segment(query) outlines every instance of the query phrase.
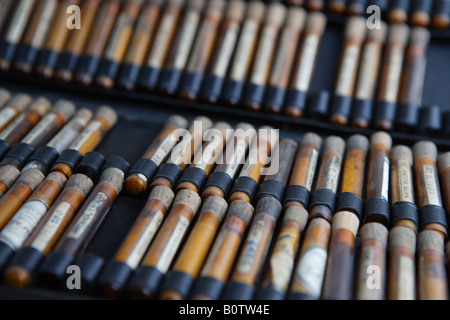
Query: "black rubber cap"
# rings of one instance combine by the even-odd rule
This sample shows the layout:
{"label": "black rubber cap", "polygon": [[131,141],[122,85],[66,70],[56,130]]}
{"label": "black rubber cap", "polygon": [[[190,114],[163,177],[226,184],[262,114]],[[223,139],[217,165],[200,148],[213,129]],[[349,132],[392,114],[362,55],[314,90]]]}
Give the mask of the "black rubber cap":
{"label": "black rubber cap", "polygon": [[118,261],[112,260],[107,263],[98,280],[98,287],[102,288],[107,285],[117,292],[122,292],[125,288],[128,281],[133,273],[133,270],[125,263]]}
{"label": "black rubber cap", "polygon": [[62,53],[58,61],[57,68],[58,70],[62,70],[75,71],[79,57],[80,56],[71,53],[65,52],[63,53]]}
{"label": "black rubber cap", "polygon": [[58,151],[54,148],[45,145],[40,147],[34,152],[29,161],[38,161],[42,163],[46,168],[50,168],[58,157],[59,155]]}
{"label": "black rubber cap", "polygon": [[73,257],[65,252],[58,251],[54,251],[49,253],[42,263],[38,271],[38,281],[41,285],[45,287],[58,289],[62,289],[65,282],[67,269],[73,262]]}
{"label": "black rubber cap", "polygon": [[102,59],[100,63],[98,73],[97,71],[97,76],[104,76],[115,79],[120,69],[120,65],[118,62],[110,60],[111,59]]}
{"label": "black rubber cap", "polygon": [[38,60],[38,66],[42,66],[54,68],[56,67],[60,54],[56,51],[47,49],[43,49],[40,53]]}
{"label": "black rubber cap", "polygon": [[5,243],[1,241],[0,242],[0,270],[4,268],[7,264],[12,256],[13,256],[15,252],[10,246]]}
{"label": "black rubber cap", "polygon": [[293,89],[289,89],[286,95],[285,107],[288,108],[296,108],[301,110],[305,110],[306,108],[308,97],[308,93],[306,92]]}
{"label": "black rubber cap", "polygon": [[372,118],[373,107],[373,103],[372,100],[361,100],[357,99],[353,101],[352,114],[352,120],[358,119],[362,120],[366,120],[369,124],[371,122]]}
{"label": "black rubber cap", "polygon": [[3,40],[1,41],[0,42],[0,58],[10,61],[13,59],[17,46],[16,44],[8,42],[4,40]]}
{"label": "black rubber cap", "polygon": [[123,171],[126,175],[130,168],[130,165],[126,160],[119,156],[115,155],[111,155],[106,161],[104,165],[103,170],[104,170],[108,168],[116,168],[122,171]]}
{"label": "black rubber cap", "polygon": [[94,254],[90,253],[82,253],[76,260],[74,264],[80,268],[81,276],[81,288],[84,292],[84,290],[91,291],[94,287],[94,285],[104,265],[104,260],[100,257]]}
{"label": "black rubber cap", "polygon": [[100,175],[103,166],[105,162],[105,158],[101,153],[97,152],[88,152],[80,162],[77,167],[76,173],[83,174],[89,177],[93,181],[97,181]]}
{"label": "black rubber cap", "polygon": [[12,258],[9,263],[10,266],[20,266],[25,269],[32,273],[36,270],[40,263],[42,262],[44,255],[41,251],[32,247],[21,247]]}
{"label": "black rubber cap", "polygon": [[393,122],[395,121],[397,105],[395,103],[385,102],[378,102],[376,105],[375,115],[374,117],[374,121],[381,120],[387,120]]}
{"label": "black rubber cap", "polygon": [[15,59],[16,64],[17,62],[24,63],[29,65],[33,65],[37,58],[39,53],[39,49],[36,48],[24,43],[21,43],[17,49],[17,53]]}
{"label": "black rubber cap", "polygon": [[255,300],[284,300],[284,294],[270,287],[266,287],[261,289],[256,293]]}
{"label": "black rubber cap", "polygon": [[431,106],[427,106],[420,108],[419,113],[419,118],[420,120],[418,124],[419,126],[419,130],[424,133],[436,134],[442,131],[442,115],[440,107],[435,105]]}
{"label": "black rubber cap", "polygon": [[7,154],[10,149],[10,145],[5,141],[4,140],[0,140],[0,159],[1,159]]}
{"label": "black rubber cap", "polygon": [[24,143],[21,143],[17,144],[13,147],[10,150],[6,155],[5,158],[13,158],[17,160],[23,165],[26,163],[35,150],[34,149],[31,145]]}
{"label": "black rubber cap", "polygon": [[228,104],[236,105],[240,103],[243,94],[244,88],[244,83],[231,80],[227,80],[224,85],[224,88],[222,94],[221,100]]}
{"label": "black rubber cap", "polygon": [[156,68],[150,67],[144,67],[142,70],[138,80],[138,86],[146,90],[147,90],[151,91],[156,89],[159,81],[160,73],[161,75],[161,70]]}
{"label": "black rubber cap", "polygon": [[265,91],[265,86],[261,85],[251,84],[253,83],[248,83],[246,86],[244,94],[244,99],[243,99],[245,104],[254,103],[259,104],[257,105],[262,105],[263,103]]}
{"label": "black rubber cap", "polygon": [[134,288],[139,288],[143,291],[150,296],[154,296],[158,291],[164,277],[163,273],[154,267],[148,266],[140,266],[135,272],[130,282],[129,288],[133,289]]}
{"label": "black rubber cap", "polygon": [[216,103],[219,101],[224,83],[224,78],[219,77],[211,75],[209,75],[205,77],[204,85],[203,83],[200,100],[211,103]]}
{"label": "black rubber cap", "polygon": [[317,300],[317,299],[310,295],[305,293],[290,293],[287,297],[288,300]]}
{"label": "black rubber cap", "polygon": [[268,87],[267,90],[265,100],[265,109],[270,108],[272,111],[281,112],[283,111],[284,103],[286,95],[286,89],[281,87]]}
{"label": "black rubber cap", "polygon": [[405,130],[411,129],[416,127],[418,123],[418,121],[419,111],[418,113],[419,108],[417,105],[413,104],[400,104],[398,107],[397,124],[400,129],[407,129]]}
{"label": "black rubber cap", "polygon": [[129,172],[129,174],[134,174],[132,173],[140,174],[144,175],[149,180],[153,178],[159,167],[156,162],[152,161],[154,160],[142,158],[137,161],[133,166]]}
{"label": "black rubber cap", "polygon": [[233,281],[229,283],[225,289],[223,296],[224,301],[225,300],[252,300],[255,292],[255,288],[254,287],[244,283]]}
{"label": "black rubber cap", "polygon": [[83,155],[77,150],[72,149],[68,149],[64,151],[63,151],[56,161],[55,160],[55,164],[59,163],[68,165],[73,171],[82,159]]}
{"label": "black rubber cap", "polygon": [[89,55],[81,55],[79,63],[77,69],[77,74],[88,74],[93,76],[96,74],[99,67],[100,63],[101,60],[97,57],[96,57]]}
{"label": "black rubber cap", "polygon": [[223,282],[211,277],[200,277],[196,282],[192,291],[192,297],[199,295],[208,297],[212,300],[219,300],[222,294],[223,289],[225,285]]}
{"label": "black rubber cap", "polygon": [[126,63],[121,66],[119,72],[117,81],[117,85],[128,90],[133,90],[139,78],[140,70],[141,72],[141,67],[138,65]]}
{"label": "black rubber cap", "polygon": [[182,93],[188,93],[192,94],[196,97],[197,97],[201,89],[204,77],[204,75],[203,74],[195,73],[185,73],[182,77],[180,84],[179,92]]}
{"label": "black rubber cap", "polygon": [[159,90],[164,92],[166,94],[173,95],[177,92],[182,75],[182,72],[178,70],[172,69],[166,69],[162,71],[160,81],[158,88]]}
{"label": "black rubber cap", "polygon": [[320,91],[311,94],[308,109],[308,113],[312,118],[319,119],[324,119],[327,117],[329,109],[330,99],[330,93],[327,91]]}
{"label": "black rubber cap", "polygon": [[172,290],[177,292],[186,299],[189,295],[195,280],[192,276],[186,273],[178,271],[170,270],[167,275],[161,287],[161,291],[168,290]]}

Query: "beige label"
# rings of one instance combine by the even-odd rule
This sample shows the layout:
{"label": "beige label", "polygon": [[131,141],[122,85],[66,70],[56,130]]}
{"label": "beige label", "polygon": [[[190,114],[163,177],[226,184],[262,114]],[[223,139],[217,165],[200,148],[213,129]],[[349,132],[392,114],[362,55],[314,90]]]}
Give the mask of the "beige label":
{"label": "beige label", "polygon": [[182,34],[180,37],[177,49],[178,49],[175,55],[173,66],[176,70],[183,70],[189,57],[190,52],[193,41],[196,34],[198,24],[200,19],[200,14],[196,11],[190,11],[186,17],[186,23],[183,24],[182,29]]}
{"label": "beige label", "polygon": [[357,68],[358,64],[358,57],[360,52],[360,48],[354,45],[350,45],[345,49],[342,64],[337,82],[336,94],[342,96],[347,96],[351,94],[352,89],[353,77],[354,73]]}
{"label": "beige label", "polygon": [[304,92],[308,91],[310,84],[314,67],[316,57],[319,44],[319,38],[315,35],[309,35],[305,40],[301,55],[299,66],[297,72],[297,77],[295,83],[295,88],[300,91]]}
{"label": "beige label", "polygon": [[326,184],[325,188],[326,188],[334,192],[336,192],[337,187],[339,182],[340,171],[341,167],[341,158],[338,156],[333,156],[330,162]]}
{"label": "beige label", "polygon": [[77,150],[82,148],[83,146],[95,132],[102,129],[102,125],[101,122],[94,120],[95,121],[91,121],[83,131],[72,144],[69,149],[75,149]]}
{"label": "beige label", "polygon": [[72,144],[80,133],[80,131],[76,130],[71,127],[64,127],[47,145],[47,146],[55,148],[59,153],[63,152],[66,149]]}
{"label": "beige label", "polygon": [[157,211],[152,218],[150,222],[143,232],[141,236],[126,260],[126,262],[132,269],[136,269],[140,262],[148,247],[150,243],[153,239],[163,220],[164,215],[161,211]]}
{"label": "beige label", "polygon": [[3,126],[8,123],[16,116],[17,112],[14,108],[10,107],[4,107],[0,112],[0,126]]}
{"label": "beige label", "polygon": [[413,184],[411,176],[411,170],[409,162],[403,159],[399,159],[398,162],[398,175],[400,196],[400,200],[403,201],[414,202]]}
{"label": "beige label", "polygon": [[125,14],[121,14],[116,21],[114,28],[114,29],[109,40],[108,45],[105,51],[104,57],[108,59],[113,59],[115,55],[115,51],[118,44],[122,35],[122,33],[126,27],[128,18]]}
{"label": "beige label", "polygon": [[183,216],[179,216],[178,220],[169,239],[168,240],[166,245],[155,267],[163,273],[166,273],[174,257],[185,234],[189,226],[189,220]]}
{"label": "beige label", "polygon": [[318,298],[320,297],[326,265],[327,258],[327,254],[326,250],[322,247],[317,246],[309,248],[304,252],[296,268],[295,272],[295,276],[296,280],[304,285],[309,291],[312,296]]}
{"label": "beige label", "polygon": [[439,192],[437,189],[437,181],[435,175],[435,171],[434,167],[429,165],[425,165],[424,167],[423,165],[423,175],[425,186],[425,188],[428,199],[429,204],[434,205],[441,206],[441,202],[439,196]]}
{"label": "beige label", "polygon": [[262,238],[265,225],[265,221],[261,220],[255,223],[252,228],[249,234],[244,247],[242,253],[237,269],[238,273],[244,274],[250,272],[255,261],[255,255],[257,251],[260,242]]}
{"label": "beige label", "polygon": [[[245,158],[246,150],[247,149],[244,141],[238,141],[235,146],[235,151],[232,158],[225,171],[225,173],[229,175],[230,177],[234,177],[236,171],[243,162]],[[228,159],[223,160],[228,162]]]}
{"label": "beige label", "polygon": [[270,59],[272,55],[272,48],[276,39],[276,30],[272,27],[267,27],[263,29],[260,41],[257,51],[251,78],[250,80],[252,84],[261,85],[265,85],[266,81],[266,75],[269,67],[271,63]]}
{"label": "beige label", "polygon": [[403,61],[404,57],[404,53],[403,49],[399,47],[396,47],[392,49],[389,59],[388,73],[386,82],[385,86],[385,100],[388,102],[396,103],[397,101],[398,94],[400,83]]}
{"label": "beige label", "polygon": [[258,26],[256,22],[252,20],[245,22],[236,51],[233,65],[231,71],[230,78],[235,81],[244,82],[248,67],[251,58],[252,46]]}
{"label": "beige label", "polygon": [[13,120],[4,130],[0,132],[0,139],[3,140],[7,138],[11,133],[15,128],[16,130],[17,125],[24,120],[26,115],[23,113],[22,113]]}
{"label": "beige label", "polygon": [[355,98],[363,100],[371,99],[373,91],[374,81],[376,78],[373,73],[377,71],[377,65],[375,62],[377,58],[377,44],[373,43],[368,43],[365,47],[363,52],[359,70],[358,82],[355,94]]}
{"label": "beige label", "polygon": [[27,22],[31,14],[35,1],[36,0],[22,0],[16,9],[12,21],[15,23],[10,24],[10,28],[8,30],[5,37],[6,41],[13,44],[17,44],[21,39],[23,33],[27,25]]}
{"label": "beige label", "polygon": [[52,123],[56,121],[56,117],[57,117],[55,113],[49,113],[40,121],[39,121],[33,129],[22,139],[21,143],[31,144],[39,137],[44,134],[44,132],[48,130]]}
{"label": "beige label", "polygon": [[82,212],[82,216],[80,218],[70,231],[66,237],[77,239],[83,234],[92,222],[99,208],[103,206],[108,199],[107,195],[101,192],[99,192],[90,203],[86,209]]}
{"label": "beige label", "polygon": [[308,168],[306,175],[305,188],[309,191],[311,191],[312,186],[314,179],[317,165],[318,157],[319,154],[317,150],[313,148],[311,155]]}
{"label": "beige label", "polygon": [[397,282],[398,291],[397,294],[396,299],[401,300],[415,300],[415,268],[414,261],[404,256],[400,256],[398,262],[399,263],[398,270],[399,270]]}
{"label": "beige label", "polygon": [[293,268],[294,254],[295,256],[292,237],[288,232],[279,236],[276,249],[270,260],[270,264],[271,268],[274,272],[271,273],[272,277],[272,282],[274,289],[283,292],[287,289],[290,279]]}
{"label": "beige label", "polygon": [[218,255],[222,248],[225,239],[227,235],[227,229],[223,228],[224,229],[221,229],[214,242],[214,244],[209,254],[201,273],[202,276],[208,276],[214,263],[216,260]]}
{"label": "beige label", "polygon": [[47,36],[48,32],[50,29],[58,4],[56,0],[47,1],[44,9],[43,10],[43,14],[40,18],[40,20],[35,31],[34,36],[30,45],[36,48],[41,48],[45,43]]}
{"label": "beige label", "polygon": [[151,53],[148,60],[148,66],[156,68],[161,69],[163,65],[168,46],[171,39],[172,30],[176,27],[175,22],[173,16],[169,14],[164,16],[161,22],[156,35],[152,49]]}
{"label": "beige label", "polygon": [[178,142],[176,138],[172,135],[169,135],[163,140],[151,159],[152,160],[159,166],[166,158],[169,154],[170,152],[177,143]]}
{"label": "beige label", "polygon": [[234,22],[230,24],[224,37],[222,45],[218,54],[216,62],[213,69],[213,75],[221,78],[225,78],[230,61],[234,51],[235,45],[237,41],[239,32],[239,23]]}
{"label": "beige label", "polygon": [[21,247],[23,243],[31,233],[44,215],[47,212],[48,208],[47,204],[40,200],[30,200],[24,204],[8,223],[1,232],[0,239],[6,242],[16,250]]}
{"label": "beige label", "polygon": [[286,62],[286,57],[290,49],[293,44],[291,44],[293,31],[288,28],[282,34],[280,42],[276,47],[278,51],[276,55],[276,60],[274,63],[273,69],[270,76],[270,83],[273,85],[277,85],[279,80],[283,75],[283,68]]}
{"label": "beige label", "polygon": [[390,165],[390,161],[388,157],[384,157],[383,167],[382,178],[382,183],[381,196],[384,200],[389,201],[389,185]]}
{"label": "beige label", "polygon": [[71,204],[67,202],[61,202],[55,209],[48,220],[39,233],[33,241],[30,246],[40,251],[44,251],[48,244],[52,239],[56,233],[62,222],[65,216],[71,207]]}

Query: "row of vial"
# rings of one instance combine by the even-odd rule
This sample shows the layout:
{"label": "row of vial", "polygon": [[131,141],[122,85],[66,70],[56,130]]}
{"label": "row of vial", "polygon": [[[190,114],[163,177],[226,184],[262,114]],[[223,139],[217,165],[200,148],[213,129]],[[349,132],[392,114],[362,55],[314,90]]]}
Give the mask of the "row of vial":
{"label": "row of vial", "polygon": [[[430,39],[429,31],[422,27],[411,27],[403,23],[387,24],[380,21],[380,29],[367,29],[365,17],[357,16],[348,17],[343,34],[342,51],[334,91],[310,92],[323,34],[327,26],[327,17],[321,12],[306,12],[302,7],[287,7],[279,3],[266,4],[262,1],[218,0],[211,1],[155,0],[148,1],[134,0],[128,2],[88,0],[80,3],[83,23],[81,30],[69,30],[66,25],[68,1],[63,1],[57,6],[54,0],[38,1],[22,0],[12,15],[9,25],[4,25],[4,35],[0,47],[0,65],[3,70],[15,68],[24,72],[34,72],[43,77],[109,88],[119,87],[131,90],[138,88],[191,100],[287,115],[294,118],[306,117],[323,119],[337,125],[351,125],[358,128],[374,127],[378,130],[415,129],[424,122],[425,130],[441,135],[443,128],[443,117],[439,106],[422,106],[422,95],[425,75],[427,51]],[[419,118],[428,120],[419,123]]]}
{"label": "row of vial", "polygon": [[371,10],[367,13],[367,8],[371,6],[377,6],[380,10],[383,18],[392,23],[408,23],[413,26],[432,27],[438,29],[447,29],[450,25],[450,1],[446,0],[352,0],[268,0],[265,2],[283,2],[288,5],[295,6],[302,6],[311,11],[327,11],[334,14],[365,15],[375,13]]}
{"label": "row of vial", "polygon": [[[380,131],[369,137],[357,134],[344,138],[332,135],[323,138],[315,133],[304,133],[298,142],[287,137],[274,142],[247,123],[238,123],[234,129],[242,129],[247,135],[236,135],[229,124],[221,121],[214,123],[206,116],[197,117],[191,124],[180,115],[170,117],[139,160],[131,168],[122,159],[114,158],[104,165],[98,153],[89,152],[80,163],[77,175],[64,186],[52,188],[60,173],[49,174],[43,184],[15,210],[5,203],[9,190],[0,199],[2,226],[0,233],[0,251],[4,284],[24,288],[34,283],[57,289],[64,289],[68,266],[75,264],[80,267],[83,287],[88,292],[112,298],[153,299],[347,299],[449,299],[446,264],[447,214],[450,210],[450,152],[439,154],[435,144],[429,141],[419,141],[414,146],[394,145],[390,134]],[[146,196],[146,201],[112,259],[106,261],[96,253],[90,252],[89,245],[120,191],[136,197]],[[277,170],[266,175],[262,174],[268,156],[279,161]],[[216,160],[224,153],[231,161],[216,164]],[[199,145],[194,142],[198,139],[204,142]],[[48,200],[47,206],[38,205]],[[187,147],[177,148],[180,143]]]}

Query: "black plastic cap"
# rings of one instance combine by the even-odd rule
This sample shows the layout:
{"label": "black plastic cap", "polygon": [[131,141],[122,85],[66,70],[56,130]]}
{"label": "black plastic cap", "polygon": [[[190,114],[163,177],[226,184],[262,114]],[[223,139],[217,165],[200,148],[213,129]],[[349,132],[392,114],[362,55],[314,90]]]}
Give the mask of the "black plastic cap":
{"label": "black plastic cap", "polygon": [[97,76],[104,76],[115,79],[118,73],[120,68],[120,64],[115,61],[113,61],[109,59],[102,59],[100,63],[98,73],[97,71]]}
{"label": "black plastic cap", "polygon": [[232,281],[227,286],[224,292],[223,297],[224,300],[252,300],[255,292],[255,288],[254,287],[244,283]]}
{"label": "black plastic cap", "polygon": [[224,83],[224,78],[219,77],[211,75],[209,75],[205,77],[204,85],[203,83],[201,94],[201,100],[209,103],[218,103],[221,96],[222,90]]}
{"label": "black plastic cap", "polygon": [[0,140],[0,159],[1,159],[7,154],[10,149],[10,145],[5,141],[4,140]]}
{"label": "black plastic cap", "polygon": [[212,300],[216,300],[220,299],[225,285],[223,282],[217,279],[209,277],[200,277],[196,282],[192,291],[192,297],[201,296],[207,297]]}
{"label": "black plastic cap", "polygon": [[154,297],[157,293],[162,282],[164,277],[163,273],[154,267],[148,266],[142,266],[137,269],[132,278],[130,282],[129,288],[132,290],[139,287],[139,291],[148,297]]}
{"label": "black plastic cap", "polygon": [[56,67],[60,54],[56,51],[47,49],[43,49],[40,53],[40,55],[38,59],[38,66],[42,66],[54,68]]}
{"label": "black plastic cap", "polygon": [[106,286],[110,288],[119,294],[121,292],[125,289],[127,283],[134,271],[125,263],[118,261],[112,260],[107,263],[104,269],[101,273],[98,280],[97,284],[100,290],[104,290]]}
{"label": "black plastic cap", "polygon": [[228,104],[234,105],[238,105],[241,101],[242,96],[244,88],[244,83],[231,80],[227,80],[224,85],[224,88],[222,94],[221,100]]}
{"label": "black plastic cap", "polygon": [[255,298],[255,300],[283,300],[284,298],[284,294],[270,287],[266,287],[261,289],[256,293]]}
{"label": "black plastic cap", "polygon": [[116,168],[122,171],[126,174],[130,169],[130,164],[123,158],[119,156],[115,155],[111,155],[106,161],[104,165],[103,170],[105,170],[109,168]]}
{"label": "black plastic cap", "polygon": [[156,68],[150,67],[144,67],[141,72],[138,79],[138,86],[146,90],[151,91],[155,90],[156,89],[158,84],[161,71],[161,70]]}
{"label": "black plastic cap", "polygon": [[308,114],[313,118],[318,119],[324,119],[328,116],[330,97],[330,93],[327,91],[320,91],[312,94],[311,93],[308,110]]}
{"label": "black plastic cap", "polygon": [[72,149],[68,149],[64,151],[63,151],[56,161],[55,160],[55,164],[65,164],[69,166],[72,170],[76,170],[75,169],[81,160],[82,160],[83,156],[78,150]]}
{"label": "black plastic cap", "polygon": [[180,70],[170,69],[166,69],[162,71],[160,81],[158,88],[158,89],[164,93],[169,95],[173,95],[177,92],[182,75],[182,73]]}
{"label": "black plastic cap", "polygon": [[289,89],[286,95],[285,107],[288,108],[297,108],[295,109],[305,110],[306,108],[308,97],[308,93],[306,92],[293,89]]}
{"label": "black plastic cap", "polygon": [[201,89],[202,84],[203,82],[204,76],[203,74],[195,73],[185,73],[182,78],[181,81],[179,90],[180,94],[188,94],[194,97],[197,97]]}
{"label": "black plastic cap", "polygon": [[398,106],[397,125],[400,129],[410,129],[414,128],[418,125],[419,107],[415,104],[401,104]]}
{"label": "black plastic cap", "polygon": [[71,53],[65,52],[63,53],[62,53],[58,61],[57,68],[58,70],[62,70],[75,71],[76,67],[77,67],[77,63],[79,59],[79,56]]}
{"label": "black plastic cap", "polygon": [[10,61],[13,59],[17,46],[16,44],[8,42],[4,40],[0,41],[0,58],[4,60]]}
{"label": "black plastic cap", "polygon": [[91,253],[84,253],[77,258],[74,264],[80,268],[81,278],[81,289],[84,291],[92,291],[99,275],[104,265],[104,260],[100,257]]}
{"label": "black plastic cap", "polygon": [[62,289],[64,284],[67,273],[67,269],[73,262],[73,257],[65,252],[57,251],[53,251],[44,259],[37,273],[38,279],[39,284],[45,287],[57,289]]}
{"label": "black plastic cap", "polygon": [[77,74],[87,74],[92,75],[92,76],[96,74],[100,64],[101,60],[98,58],[93,56],[87,55],[83,55],[80,59],[77,70]]}
{"label": "black plastic cap", "polygon": [[41,251],[32,247],[21,247],[17,252],[10,261],[9,266],[19,266],[27,270],[32,273],[36,270],[43,259],[44,255]]}
{"label": "black plastic cap", "polygon": [[138,65],[126,63],[121,66],[121,67],[119,71],[117,82],[117,86],[124,88],[128,90],[132,90],[134,89],[139,78],[140,70],[141,72],[141,67]]}
{"label": "black plastic cap", "polygon": [[59,154],[57,150],[55,148],[47,146],[40,146],[36,151],[32,156],[31,156],[29,161],[38,161],[42,163],[46,168],[50,168],[57,158],[58,158]]}
{"label": "black plastic cap", "polygon": [[419,113],[419,130],[424,133],[436,134],[442,131],[442,115],[440,107],[435,105],[431,105],[433,106],[428,106],[420,108]]}
{"label": "black plastic cap", "polygon": [[10,259],[14,254],[15,252],[10,246],[5,243],[1,241],[0,242],[0,270],[4,268],[8,263]]}
{"label": "black plastic cap", "polygon": [[97,152],[88,152],[80,162],[77,167],[76,172],[80,174],[83,174],[89,177],[93,181],[97,181],[100,175],[103,166],[105,162],[105,158],[101,153]]}
{"label": "black plastic cap", "polygon": [[24,63],[29,65],[33,65],[37,58],[40,49],[36,48],[24,43],[23,43],[18,46],[15,62]]}
{"label": "black plastic cap", "polygon": [[31,145],[24,143],[20,143],[18,144],[17,144],[13,147],[10,150],[6,155],[5,158],[13,158],[17,160],[23,165],[26,163],[35,150]]}

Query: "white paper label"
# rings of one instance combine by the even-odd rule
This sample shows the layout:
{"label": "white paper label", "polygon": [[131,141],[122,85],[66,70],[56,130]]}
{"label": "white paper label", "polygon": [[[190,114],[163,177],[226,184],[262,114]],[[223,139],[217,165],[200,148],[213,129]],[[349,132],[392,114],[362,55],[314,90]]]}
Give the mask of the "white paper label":
{"label": "white paper label", "polygon": [[295,84],[296,89],[303,92],[307,92],[309,88],[311,80],[315,62],[317,52],[319,44],[319,38],[314,35],[309,35],[305,40],[304,45],[301,56]]}
{"label": "white paper label", "polygon": [[10,43],[17,44],[20,40],[22,36],[23,32],[28,24],[27,23],[33,8],[35,0],[21,0],[19,5],[16,9],[12,21],[15,22],[11,24],[5,37],[6,41]]}
{"label": "white paper label", "polygon": [[169,14],[164,16],[161,22],[157,32],[151,53],[147,64],[151,67],[161,69],[163,64],[169,42],[171,39],[172,29],[176,27],[174,21],[173,16]]}
{"label": "white paper label", "polygon": [[400,193],[400,199],[401,201],[405,201],[414,202],[413,183],[411,177],[411,170],[409,162],[405,160],[401,159],[398,162],[399,189]]}
{"label": "white paper label", "polygon": [[31,233],[45,214],[47,212],[48,208],[46,204],[40,200],[30,200],[25,203],[16,213],[10,221],[4,228],[1,233],[0,239],[6,242],[12,246],[16,250],[21,247],[23,243]]}
{"label": "white paper label", "polygon": [[330,162],[328,173],[327,181],[325,187],[330,190],[334,192],[336,192],[337,187],[339,182],[340,171],[341,167],[341,158],[337,156],[333,156]]}
{"label": "white paper label", "polygon": [[17,113],[15,109],[11,107],[4,107],[0,112],[0,126],[2,127],[6,125],[8,123],[15,117]]}
{"label": "white paper label", "polygon": [[303,284],[310,292],[313,297],[320,297],[323,281],[326,265],[327,258],[327,254],[326,250],[322,247],[311,247],[304,252],[302,256],[296,269],[295,274],[296,280]]}
{"label": "white paper label", "polygon": [[397,294],[398,294],[396,298],[400,300],[415,300],[415,270],[414,261],[404,256],[399,256],[399,263],[398,270],[399,270],[397,282],[398,290]]}
{"label": "white paper label", "polygon": [[26,114],[22,113],[13,120],[4,130],[0,132],[0,140],[3,140],[7,138],[11,133],[15,128],[16,130],[17,125],[24,120]]}
{"label": "white paper label", "polygon": [[97,212],[98,208],[104,205],[108,198],[106,194],[99,192],[85,210],[80,218],[70,231],[67,236],[67,237],[76,239],[80,237],[85,231],[89,226],[93,220]]}
{"label": "white paper label", "polygon": [[265,224],[264,220],[260,220],[255,223],[250,231],[249,235],[246,241],[241,258],[238,265],[237,271],[242,274],[250,272],[252,267],[254,263],[255,255],[263,235]]}
{"label": "white paper label", "polygon": [[248,68],[249,62],[251,58],[252,46],[257,29],[257,22],[250,20],[245,23],[241,34],[238,46],[236,52],[233,66],[231,71],[230,78],[235,81],[244,82],[245,78]]}
{"label": "white paper label", "polygon": [[126,14],[121,14],[116,21],[113,32],[112,33],[109,40],[107,49],[105,51],[104,57],[108,59],[113,59],[115,54],[115,50],[120,39],[122,33],[127,23],[127,18]]}
{"label": "white paper label", "polygon": [[157,264],[155,267],[163,273],[166,273],[174,257],[185,234],[189,226],[189,220],[183,216],[179,216],[178,220],[174,229],[170,237],[167,242],[166,246],[163,251]]}
{"label": "white paper label", "polygon": [[216,62],[213,69],[213,75],[221,78],[225,78],[227,71],[235,46],[236,42],[238,38],[239,28],[239,24],[235,23],[230,24],[226,33],[224,37],[222,45],[218,54]]}
{"label": "white paper label", "polygon": [[389,59],[389,63],[387,79],[385,86],[385,99],[387,102],[396,103],[397,101],[401,75],[403,62],[403,53],[404,53],[402,48],[397,47],[392,49],[391,54]]}
{"label": "white paper label", "polygon": [[132,269],[136,269],[140,262],[148,247],[150,243],[153,239],[163,220],[164,215],[161,211],[157,211],[152,218],[150,222],[143,232],[141,236],[126,260],[126,262]]}
{"label": "white paper label", "polygon": [[159,166],[166,158],[177,143],[178,142],[173,135],[169,135],[163,140],[151,159],[152,160]]}
{"label": "white paper label", "polygon": [[345,50],[341,68],[340,67],[340,72],[339,77],[337,83],[336,94],[342,96],[347,96],[351,93],[353,76],[358,64],[358,58],[360,50],[358,46],[350,45]]}
{"label": "white paper label", "polygon": [[55,208],[52,214],[30,246],[40,251],[44,251],[48,244],[56,233],[62,222],[64,217],[67,213],[71,207],[71,204],[66,202],[62,202]]}
{"label": "white paper label", "polygon": [[423,165],[423,171],[425,187],[426,192],[428,199],[429,204],[434,205],[441,206],[441,202],[439,198],[439,194],[437,188],[437,183],[435,175],[435,171],[434,167],[429,165],[425,165],[424,167]]}
{"label": "white paper label", "polygon": [[42,120],[38,122],[34,128],[22,139],[21,143],[31,144],[48,129],[51,124],[51,123],[56,121],[56,114],[52,113],[50,113],[45,116]]}
{"label": "white paper label", "polygon": [[358,83],[357,88],[354,96],[358,99],[364,100],[371,99],[373,90],[374,80],[377,77],[374,77],[374,72],[378,70],[374,68],[378,65],[375,63],[377,52],[377,45],[374,43],[370,43],[365,46],[359,69]]}
{"label": "white paper label", "polygon": [[384,200],[389,201],[389,179],[390,165],[390,161],[388,157],[384,157],[383,167],[382,178],[382,183],[381,196]]}
{"label": "white paper label", "polygon": [[317,150],[315,149],[313,149],[311,155],[309,164],[306,176],[305,187],[309,191],[311,191],[311,189],[314,179],[316,169],[317,165],[318,156],[319,154]]}
{"label": "white paper label", "polygon": [[295,256],[293,242],[292,238],[290,234],[286,233],[279,236],[277,244],[276,249],[270,260],[270,264],[272,271],[272,283],[275,289],[283,292],[287,289],[290,279],[293,268],[294,254]]}
{"label": "white paper label", "polygon": [[271,63],[270,59],[272,55],[272,49],[274,42],[276,38],[276,33],[273,27],[268,27],[263,30],[259,46],[258,46],[252,74],[251,79],[251,84],[261,85],[265,85],[267,71]]}
{"label": "white paper label", "polygon": [[91,121],[83,131],[78,137],[72,144],[69,149],[77,149],[75,150],[81,149],[84,144],[86,143],[93,133],[97,131],[97,130],[101,130],[102,126],[101,122],[97,121]]}
{"label": "white paper label", "polygon": [[196,33],[197,27],[199,20],[199,15],[196,11],[192,11],[187,14],[186,23],[183,25],[182,34],[179,40],[178,49],[176,53],[174,61],[173,66],[176,70],[183,70],[186,64],[191,49],[192,43]]}

